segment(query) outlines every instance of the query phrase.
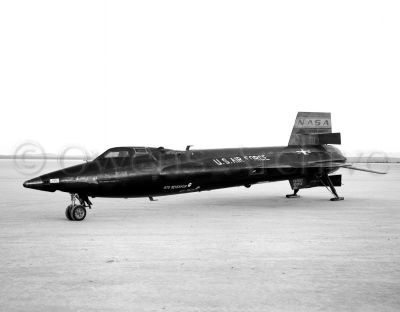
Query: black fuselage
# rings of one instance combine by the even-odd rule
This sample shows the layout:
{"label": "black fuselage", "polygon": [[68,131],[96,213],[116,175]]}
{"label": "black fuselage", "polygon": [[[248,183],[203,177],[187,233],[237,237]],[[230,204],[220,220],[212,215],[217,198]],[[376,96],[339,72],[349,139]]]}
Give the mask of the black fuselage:
{"label": "black fuselage", "polygon": [[[249,186],[255,183],[288,180],[303,177],[309,177],[324,173],[331,173],[339,168],[334,164],[345,162],[345,158],[337,148],[327,145],[318,146],[295,146],[196,150],[179,151],[160,148],[144,148],[124,147],[110,149],[92,161],[40,176],[24,183],[25,187],[46,191],[60,191],[79,194],[94,197],[145,197],[160,196],[238,186]],[[331,162],[332,166],[326,165]]]}

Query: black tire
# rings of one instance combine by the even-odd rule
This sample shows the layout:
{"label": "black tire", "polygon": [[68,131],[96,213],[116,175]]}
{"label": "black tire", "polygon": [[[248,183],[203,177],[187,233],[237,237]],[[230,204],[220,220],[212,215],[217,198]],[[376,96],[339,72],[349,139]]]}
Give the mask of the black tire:
{"label": "black tire", "polygon": [[71,211],[72,205],[70,205],[66,208],[65,213],[65,215],[67,219],[71,221],[73,220],[71,216]]}
{"label": "black tire", "polygon": [[86,209],[84,206],[80,205],[75,205],[77,206],[73,206],[70,211],[70,214],[73,221],[81,221],[85,219],[86,215]]}

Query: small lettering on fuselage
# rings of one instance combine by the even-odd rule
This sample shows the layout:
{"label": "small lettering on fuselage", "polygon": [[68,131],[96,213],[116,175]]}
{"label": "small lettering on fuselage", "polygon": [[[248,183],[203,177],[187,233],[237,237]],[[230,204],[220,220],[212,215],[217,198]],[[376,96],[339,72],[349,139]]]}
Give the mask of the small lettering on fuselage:
{"label": "small lettering on fuselage", "polygon": [[293,179],[292,181],[292,185],[294,189],[297,189],[303,186],[304,182],[304,179],[300,178],[296,179]]}
{"label": "small lettering on fuselage", "polygon": [[213,159],[213,162],[219,166],[226,165],[233,165],[239,163],[244,163],[247,161],[266,161],[271,160],[264,154],[260,155],[250,155],[231,157],[225,157]]}
{"label": "small lettering on fuselage", "polygon": [[179,185],[167,185],[162,188],[165,190],[172,190],[187,189],[191,187],[192,185],[192,183],[187,183],[189,184]]}

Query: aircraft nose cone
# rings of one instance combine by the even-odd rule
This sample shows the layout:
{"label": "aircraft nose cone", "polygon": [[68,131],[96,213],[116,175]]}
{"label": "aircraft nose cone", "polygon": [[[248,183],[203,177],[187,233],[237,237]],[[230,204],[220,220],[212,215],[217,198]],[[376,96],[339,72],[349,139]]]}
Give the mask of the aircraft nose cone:
{"label": "aircraft nose cone", "polygon": [[43,182],[41,178],[39,177],[37,178],[31,179],[24,182],[23,185],[25,188],[38,189],[42,189],[43,185]]}

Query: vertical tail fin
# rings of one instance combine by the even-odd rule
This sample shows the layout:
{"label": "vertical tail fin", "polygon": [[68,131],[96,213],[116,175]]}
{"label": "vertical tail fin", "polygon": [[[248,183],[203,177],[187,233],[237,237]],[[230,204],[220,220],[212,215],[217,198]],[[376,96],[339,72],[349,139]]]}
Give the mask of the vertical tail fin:
{"label": "vertical tail fin", "polygon": [[288,145],[310,145],[333,144],[340,144],[340,133],[332,133],[331,117],[331,113],[317,112],[298,112]]}

